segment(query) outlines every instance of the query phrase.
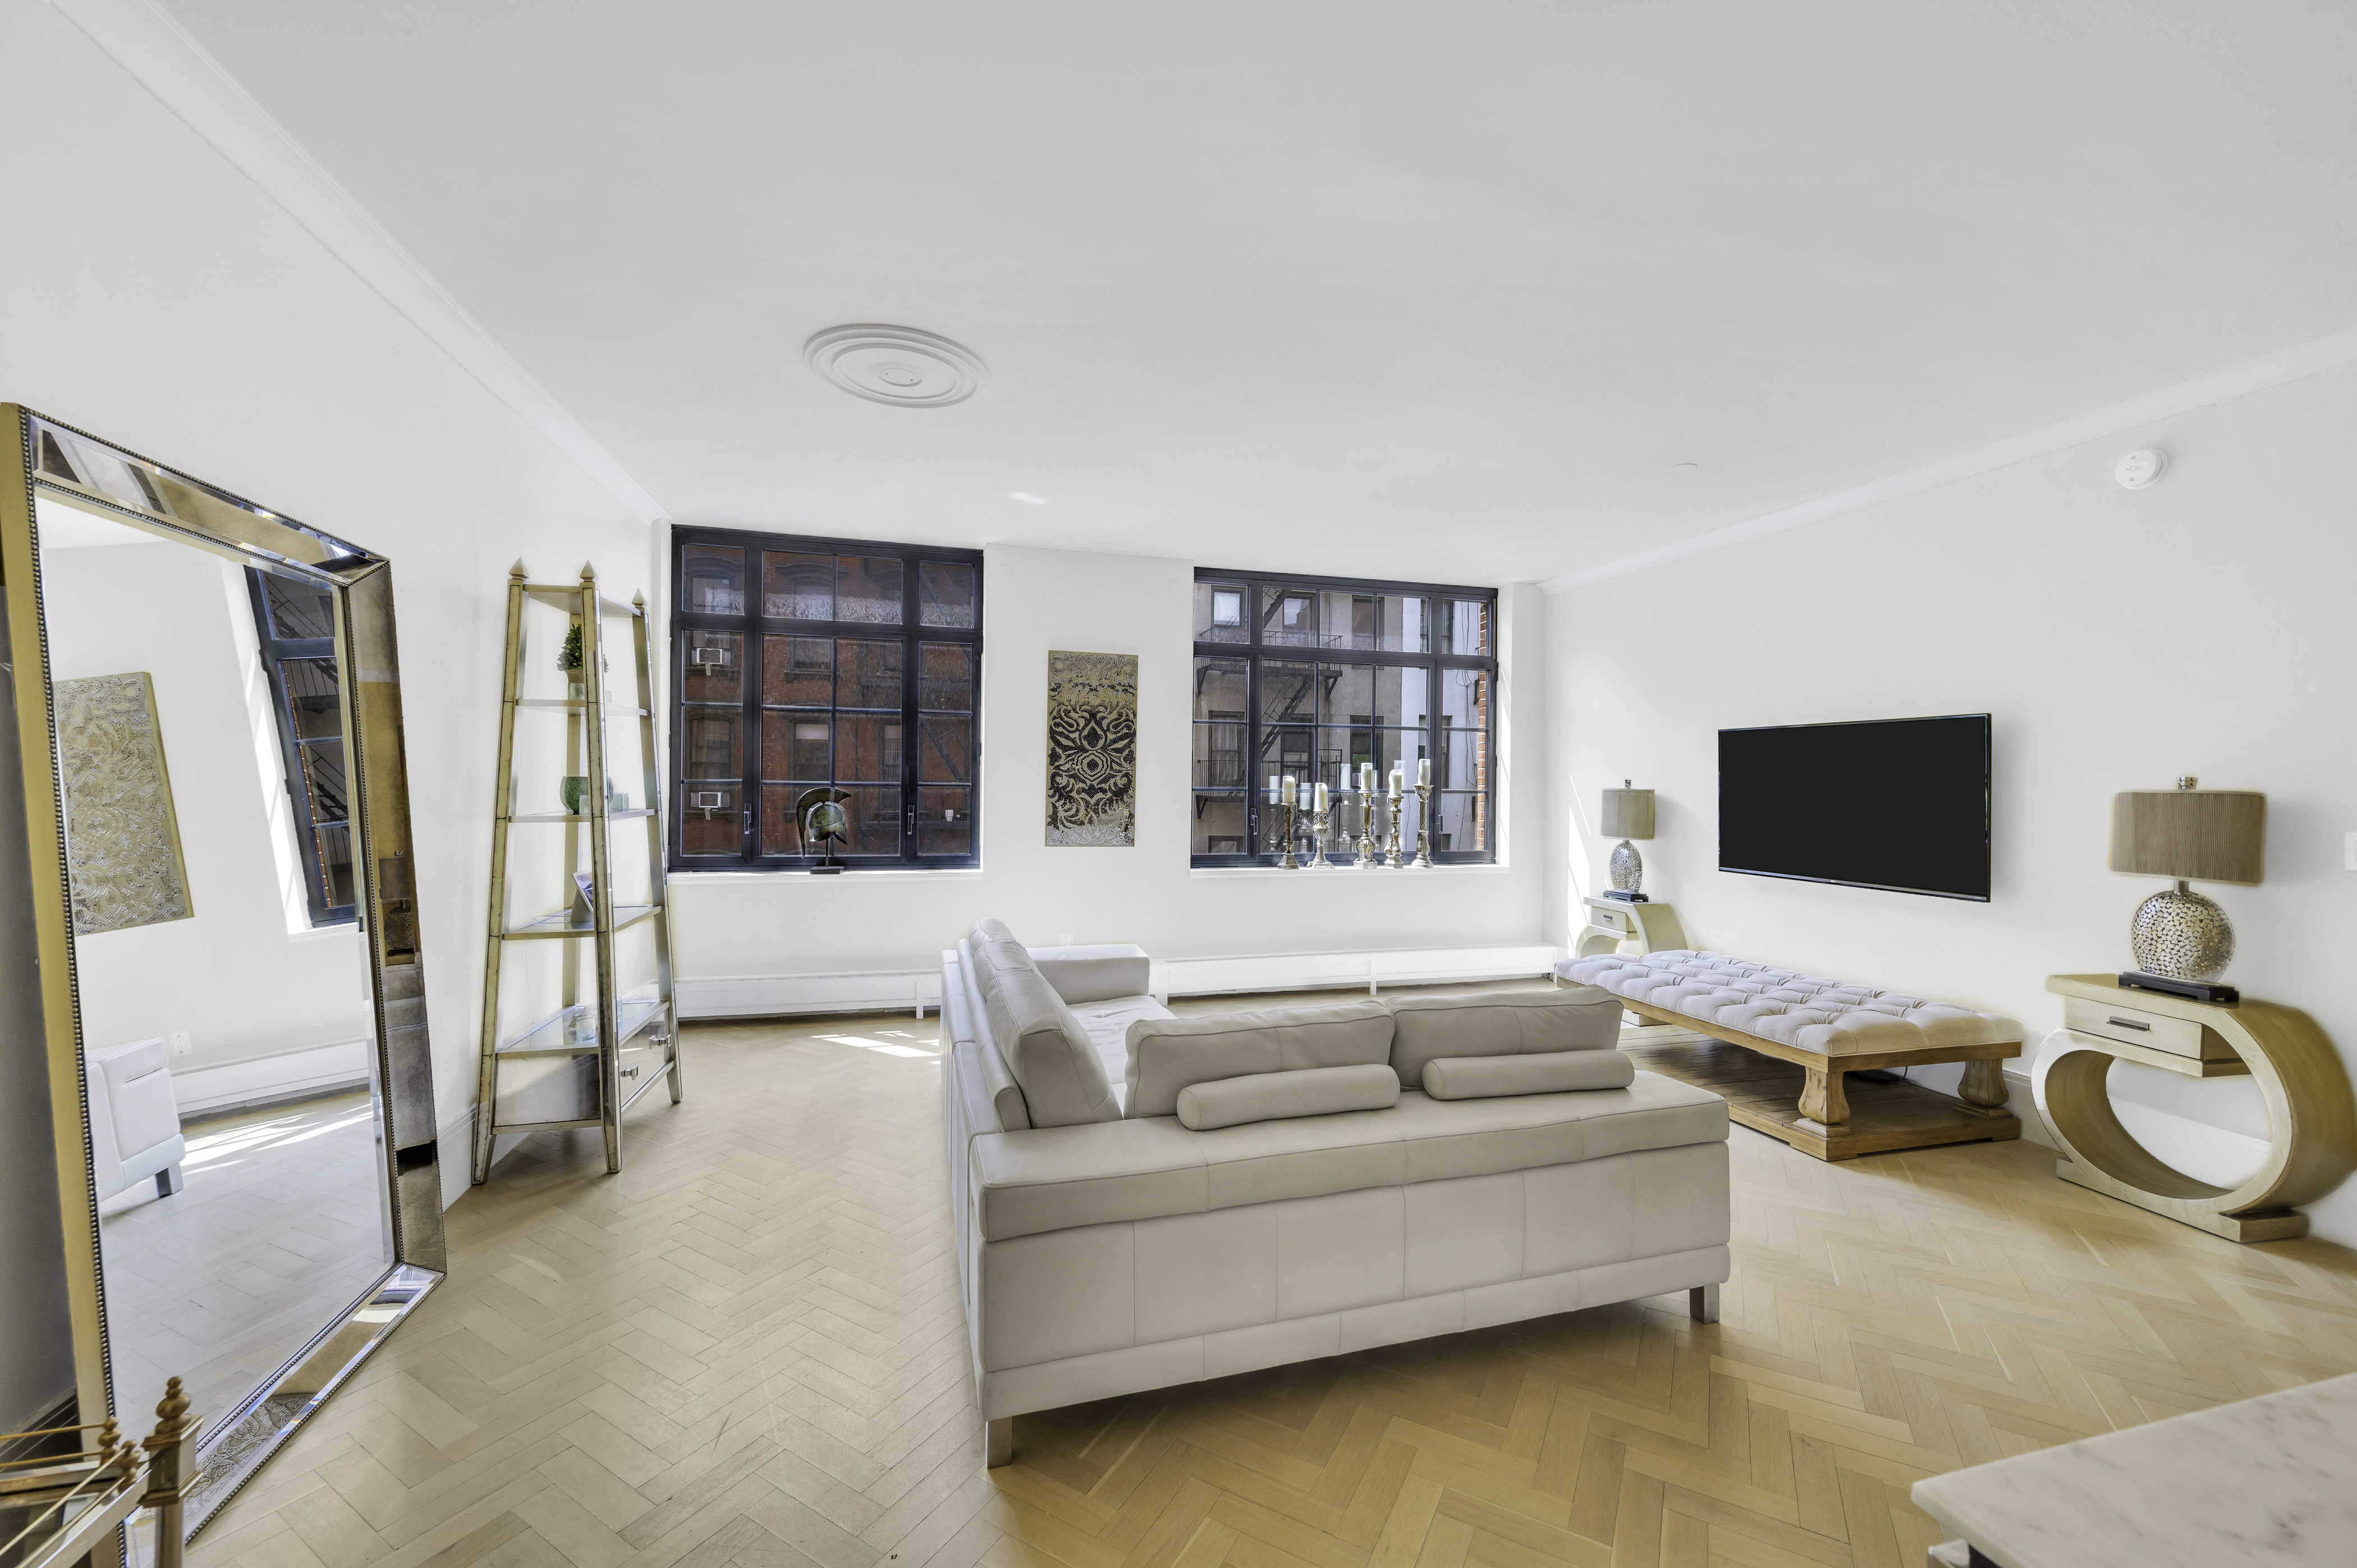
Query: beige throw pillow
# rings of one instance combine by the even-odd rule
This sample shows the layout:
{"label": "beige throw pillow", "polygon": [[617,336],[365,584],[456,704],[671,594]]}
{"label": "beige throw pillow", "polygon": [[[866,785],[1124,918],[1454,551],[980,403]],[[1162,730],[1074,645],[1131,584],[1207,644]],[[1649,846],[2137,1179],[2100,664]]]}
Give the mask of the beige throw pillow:
{"label": "beige throw pillow", "polygon": [[1366,1002],[1134,1022],[1127,1030],[1126,1116],[1144,1118],[1176,1114],[1178,1093],[1191,1084],[1256,1074],[1334,1067],[1386,1064],[1393,1049],[1393,1019],[1381,1002]]}
{"label": "beige throw pillow", "polygon": [[1387,1065],[1360,1065],[1263,1073],[1191,1084],[1178,1093],[1176,1117],[1189,1130],[1205,1131],[1265,1121],[1388,1108],[1397,1102],[1401,1091],[1396,1076]]}

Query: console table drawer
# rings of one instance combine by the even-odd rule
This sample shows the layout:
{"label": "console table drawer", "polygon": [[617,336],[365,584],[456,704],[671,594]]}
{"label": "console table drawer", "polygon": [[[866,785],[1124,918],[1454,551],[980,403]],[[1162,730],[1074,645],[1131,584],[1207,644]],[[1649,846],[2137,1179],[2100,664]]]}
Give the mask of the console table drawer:
{"label": "console table drawer", "polygon": [[2072,1030],[2197,1060],[2231,1058],[2234,1054],[2225,1042],[2196,1022],[2139,1009],[2103,1004],[2081,998],[2065,996],[2065,1024]]}

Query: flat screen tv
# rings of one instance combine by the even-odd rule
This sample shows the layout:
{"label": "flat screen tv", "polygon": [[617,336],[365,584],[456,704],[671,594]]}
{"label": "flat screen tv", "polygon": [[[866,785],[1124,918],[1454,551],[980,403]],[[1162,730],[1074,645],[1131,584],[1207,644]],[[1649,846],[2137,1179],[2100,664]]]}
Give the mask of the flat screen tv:
{"label": "flat screen tv", "polygon": [[1719,731],[1719,867],[1722,871],[1980,901],[1990,898],[1990,716],[1985,714]]}

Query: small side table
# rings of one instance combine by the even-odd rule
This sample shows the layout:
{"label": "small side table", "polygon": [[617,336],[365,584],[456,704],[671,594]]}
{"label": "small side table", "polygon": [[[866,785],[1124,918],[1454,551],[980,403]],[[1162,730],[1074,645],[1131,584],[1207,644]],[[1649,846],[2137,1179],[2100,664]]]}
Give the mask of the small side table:
{"label": "small side table", "polygon": [[[2309,1015],[2296,1009],[2246,998],[2234,1004],[2210,1004],[2122,986],[2110,974],[2050,975],[2045,988],[2064,997],[2069,1048],[2040,1059],[2034,1071],[2035,1096],[2067,1158],[2056,1165],[2059,1177],[2241,1243],[2305,1236],[2309,1219],[2290,1207],[2323,1197],[2357,1167],[2357,1100],[2330,1040]],[[2161,1162],[2128,1133],[2111,1107],[2105,1079],[2113,1059],[2127,1060],[2197,1078],[2248,1075],[2259,1089],[2268,1116],[2270,1154],[2256,1173],[2231,1190],[2201,1182]]]}
{"label": "small side table", "polygon": [[1582,959],[1618,950],[1623,940],[1634,940],[1638,953],[1684,950],[1689,945],[1674,910],[1666,904],[1632,902],[1598,896],[1584,897],[1588,923],[1575,939],[1572,956]]}

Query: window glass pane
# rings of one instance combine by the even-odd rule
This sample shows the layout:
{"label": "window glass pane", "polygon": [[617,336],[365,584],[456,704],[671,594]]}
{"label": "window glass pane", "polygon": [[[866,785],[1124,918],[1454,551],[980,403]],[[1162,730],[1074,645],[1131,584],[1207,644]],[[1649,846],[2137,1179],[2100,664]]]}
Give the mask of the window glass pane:
{"label": "window glass pane", "polygon": [[762,720],[762,778],[770,780],[801,779],[826,781],[830,774],[833,728],[829,715],[823,712],[765,709]]}
{"label": "window glass pane", "polygon": [[899,781],[901,774],[901,719],[873,714],[843,714],[835,720],[837,743],[834,776],[836,781]]}
{"label": "window glass pane", "polygon": [[681,789],[678,810],[683,854],[738,855],[741,846],[737,811],[738,787],[733,784],[689,783]]}
{"label": "window glass pane", "polygon": [[905,644],[899,642],[841,639],[836,642],[835,706],[842,708],[901,710],[902,704],[902,672]]}
{"label": "window glass pane", "polygon": [[1329,727],[1320,731],[1318,751],[1321,760],[1329,759],[1328,771],[1320,776],[1332,787],[1357,788],[1361,766],[1373,762],[1373,731],[1362,728],[1346,729]]}
{"label": "window glass pane", "polygon": [[899,856],[900,850],[901,791],[897,788],[850,788],[845,791],[850,798],[843,803],[850,821],[850,854]]}
{"label": "window glass pane", "polygon": [[1198,788],[1246,789],[1253,786],[1245,772],[1244,743],[1245,725],[1239,722],[1194,725],[1194,783]]}
{"label": "window glass pane", "polygon": [[328,908],[346,908],[355,904],[355,897],[350,828],[345,823],[337,823],[317,827],[313,834],[317,860],[322,883],[322,897]]}
{"label": "window glass pane", "polygon": [[920,720],[920,743],[918,762],[918,779],[924,782],[970,782],[973,778],[972,719],[959,716],[928,715]]}
{"label": "window glass pane", "polygon": [[1265,646],[1309,648],[1318,644],[1318,596],[1310,590],[1270,587],[1263,589],[1262,641]]}
{"label": "window glass pane", "polygon": [[1437,770],[1435,782],[1443,789],[1485,790],[1491,787],[1485,732],[1447,729],[1443,734],[1443,764]]}
{"label": "window glass pane", "polygon": [[314,823],[348,822],[350,813],[343,748],[339,739],[302,744],[297,747],[304,781],[309,795]]}
{"label": "window glass pane", "polygon": [[1249,839],[1248,802],[1243,794],[1198,791],[1192,797],[1191,852],[1197,854],[1243,854],[1254,852]]}
{"label": "window glass pane", "polygon": [[1373,725],[1413,728],[1426,722],[1428,673],[1425,669],[1363,665],[1323,665],[1328,695],[1327,723]]}
{"label": "window glass pane", "polygon": [[741,777],[743,771],[741,746],[742,712],[737,709],[692,707],[685,710],[682,748],[683,779],[728,779]]}
{"label": "window glass pane", "polygon": [[922,709],[969,714],[973,709],[974,650],[963,644],[924,643],[920,644],[919,701]]}
{"label": "window glass pane", "polygon": [[1494,677],[1487,671],[1445,670],[1440,672],[1444,723],[1458,727],[1487,728],[1491,721],[1490,712]]}
{"label": "window glass pane", "polygon": [[341,721],[334,660],[288,660],[282,662],[291,720],[298,739],[335,738],[340,735]]}
{"label": "window glass pane", "polygon": [[681,608],[692,613],[742,614],[745,609],[745,549],[737,546],[690,544],[683,547],[681,588]]}
{"label": "window glass pane", "polygon": [[832,639],[821,638],[771,636],[763,638],[762,699],[766,703],[824,707],[830,703],[834,684]]}
{"label": "window glass pane", "polygon": [[689,703],[729,703],[742,698],[743,633],[692,630],[683,633],[682,699]]}
{"label": "window glass pane", "polygon": [[902,619],[904,565],[899,558],[836,556],[836,619],[878,625],[899,625]]}
{"label": "window glass pane", "polygon": [[1416,776],[1418,760],[1425,755],[1428,743],[1428,733],[1422,730],[1398,730],[1378,729],[1371,732],[1372,760],[1377,765],[1379,789],[1388,791],[1390,772],[1396,766],[1403,771],[1403,790],[1412,792]]}
{"label": "window glass pane", "polygon": [[1442,651],[1460,655],[1487,655],[1492,652],[1492,621],[1494,614],[1494,600],[1447,600],[1446,646]]}
{"label": "window glass pane", "polygon": [[1246,716],[1248,693],[1248,664],[1245,660],[1199,656],[1195,661],[1195,717],[1197,721],[1220,720],[1242,721]]}
{"label": "window glass pane", "polygon": [[1320,594],[1321,647],[1361,650],[1427,652],[1426,601],[1422,596],[1331,589]]}
{"label": "window glass pane", "polygon": [[1316,665],[1278,660],[1266,660],[1262,667],[1262,721],[1265,726],[1318,723],[1318,682]]}
{"label": "window glass pane", "polygon": [[807,789],[826,788],[823,781],[815,782],[765,783],[760,791],[759,854],[766,855],[802,854],[803,851],[800,819],[795,808],[800,798]]}
{"label": "window glass pane", "polygon": [[918,853],[926,855],[970,855],[974,853],[970,789],[932,787],[920,790],[918,830]]}
{"label": "window glass pane", "polygon": [[1198,642],[1248,643],[1251,632],[1244,613],[1247,590],[1242,584],[1226,585],[1198,583],[1195,592],[1194,637]]}
{"label": "window glass pane", "polygon": [[975,626],[975,570],[971,564],[927,561],[919,563],[920,623],[923,626],[970,629]]}
{"label": "window glass pane", "polygon": [[1488,798],[1486,794],[1447,792],[1436,795],[1434,802],[1436,822],[1431,848],[1434,853],[1478,853],[1488,849]]}
{"label": "window glass pane", "polygon": [[305,639],[331,638],[334,634],[332,598],[330,592],[310,584],[262,572],[262,580],[271,624],[271,634],[277,639]]}
{"label": "window glass pane", "polygon": [[831,555],[765,551],[762,613],[768,618],[811,620],[834,619],[833,559]]}
{"label": "window glass pane", "polygon": [[1265,786],[1265,775],[1289,775],[1298,778],[1310,776],[1314,753],[1314,731],[1306,725],[1265,728],[1262,733],[1261,759],[1254,775]]}

